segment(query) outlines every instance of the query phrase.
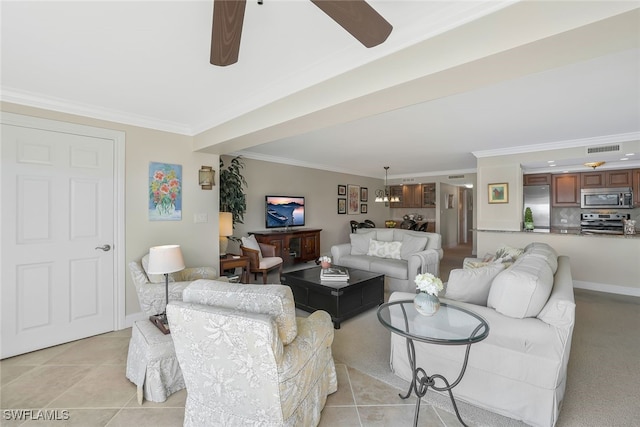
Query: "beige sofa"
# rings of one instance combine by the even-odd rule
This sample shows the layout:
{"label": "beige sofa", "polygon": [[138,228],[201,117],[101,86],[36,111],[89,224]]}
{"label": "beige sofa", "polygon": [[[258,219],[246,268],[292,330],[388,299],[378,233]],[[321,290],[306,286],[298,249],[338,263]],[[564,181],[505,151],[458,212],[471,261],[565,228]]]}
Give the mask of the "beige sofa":
{"label": "beige sofa", "polygon": [[[569,257],[557,255],[547,244],[531,243],[512,265],[492,262],[474,269],[452,270],[445,293],[458,299],[440,298],[444,302],[457,305],[477,313],[488,322],[490,329],[487,339],[471,346],[467,369],[462,380],[453,390],[456,398],[496,413],[519,420],[534,426],[554,426],[557,420],[565,392],[568,363],[575,317],[575,305]],[[424,367],[429,375],[439,373],[448,378],[456,378],[464,358],[465,346],[444,346],[415,342],[417,366]],[[412,378],[405,339],[392,333],[391,342],[391,368],[395,374],[408,381]],[[413,293],[397,293],[391,295],[389,300],[413,299]],[[480,260],[470,260],[472,265]]]}
{"label": "beige sofa", "polygon": [[441,238],[440,234],[401,229],[373,228],[363,228],[350,235],[350,242],[333,246],[331,252],[334,264],[373,272],[385,274],[385,291],[397,291],[416,292],[416,287],[414,279],[417,274],[427,272],[439,276],[439,263],[443,256],[443,251],[441,245]]}

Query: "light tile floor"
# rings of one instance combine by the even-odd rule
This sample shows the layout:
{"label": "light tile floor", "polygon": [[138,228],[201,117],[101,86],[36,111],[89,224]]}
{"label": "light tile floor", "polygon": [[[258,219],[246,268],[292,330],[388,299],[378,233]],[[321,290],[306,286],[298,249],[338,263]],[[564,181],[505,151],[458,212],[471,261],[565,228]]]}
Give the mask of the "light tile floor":
{"label": "light tile floor", "polygon": [[[105,426],[131,426],[142,427],[181,426],[183,421],[186,390],[175,393],[162,403],[144,401],[142,406],[138,405],[136,398],[136,387],[125,376],[125,366],[131,328],[101,335],[29,353],[0,361],[0,406],[2,410],[0,425],[8,427],[19,426],[80,426],[84,427]],[[404,401],[397,395],[401,391],[336,361],[339,388],[337,392],[329,396],[320,421],[321,427],[348,426],[410,426],[413,421],[415,397]],[[454,415],[424,404],[420,411],[419,426],[460,426]],[[11,419],[11,409],[32,409],[34,417],[40,409],[59,410],[58,417],[63,418],[66,409],[70,418],[66,421],[18,420]]]}

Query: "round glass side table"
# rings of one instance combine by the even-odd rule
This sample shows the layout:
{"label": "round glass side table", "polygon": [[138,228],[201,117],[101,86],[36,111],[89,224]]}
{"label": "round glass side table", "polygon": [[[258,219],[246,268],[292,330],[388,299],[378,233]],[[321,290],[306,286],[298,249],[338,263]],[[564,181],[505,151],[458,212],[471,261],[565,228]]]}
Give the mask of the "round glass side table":
{"label": "round glass side table", "polygon": [[[471,345],[485,339],[489,333],[489,325],[482,317],[471,311],[448,303],[441,303],[440,308],[433,316],[425,316],[417,312],[414,306],[413,300],[397,300],[380,305],[377,312],[378,318],[382,325],[394,333],[406,338],[408,357],[413,372],[413,376],[408,392],[404,395],[400,394],[400,398],[407,399],[414,391],[417,398],[414,416],[414,426],[417,426],[421,399],[427,392],[430,387],[437,391],[447,391],[451,399],[456,416],[462,425],[466,426],[461,417],[451,390],[463,379],[467,364]],[[441,374],[436,373],[428,375],[422,367],[417,367],[414,341],[438,345],[467,345],[460,372],[455,381],[451,382]],[[436,385],[436,380],[440,380],[444,385]]]}

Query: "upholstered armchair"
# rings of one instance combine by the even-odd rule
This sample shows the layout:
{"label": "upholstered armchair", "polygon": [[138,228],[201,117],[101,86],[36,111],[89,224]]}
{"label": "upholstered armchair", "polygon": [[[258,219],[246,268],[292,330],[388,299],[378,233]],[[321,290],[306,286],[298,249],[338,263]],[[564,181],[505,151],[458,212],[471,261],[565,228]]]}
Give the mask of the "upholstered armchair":
{"label": "upholstered armchair", "polygon": [[[164,312],[166,303],[165,288],[165,279],[163,274],[147,274],[147,272],[149,254],[145,254],[140,261],[130,261],[129,266],[132,279],[135,286],[141,308],[144,313],[149,316],[156,315]],[[169,273],[169,300],[182,300],[182,294],[184,289],[193,281],[197,279],[214,279],[218,278],[218,271],[213,267],[195,267],[186,269],[173,273]]]}
{"label": "upholstered armchair", "polygon": [[173,301],[166,308],[176,353],[187,389],[187,398],[185,406],[184,426],[222,425],[317,426],[328,394],[337,391],[337,379],[331,350],[334,334],[333,325],[327,312],[319,310],[304,318],[296,318],[293,295],[289,286],[223,283],[207,280],[197,280],[185,289],[183,302]]}
{"label": "upholstered armchair", "polygon": [[276,256],[276,246],[269,244],[256,242],[255,236],[252,235],[248,237],[242,237],[242,243],[240,247],[243,255],[249,257],[250,266],[249,271],[254,274],[254,279],[257,279],[257,274],[261,273],[263,284],[267,283],[268,272],[277,269],[279,270],[279,280],[282,272],[283,260],[281,257]]}

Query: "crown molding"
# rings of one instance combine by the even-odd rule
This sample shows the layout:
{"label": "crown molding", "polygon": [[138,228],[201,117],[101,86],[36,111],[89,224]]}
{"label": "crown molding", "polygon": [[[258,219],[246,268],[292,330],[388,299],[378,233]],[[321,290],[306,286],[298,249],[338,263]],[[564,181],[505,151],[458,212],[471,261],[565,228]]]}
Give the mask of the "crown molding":
{"label": "crown molding", "polygon": [[472,154],[477,158],[491,157],[504,155],[521,154],[543,151],[599,145],[632,141],[636,140],[640,140],[640,132],[631,132],[626,133],[603,136],[544,143],[489,150],[473,151]]}
{"label": "crown molding", "polygon": [[107,121],[128,125],[157,130],[189,136],[194,136],[192,130],[186,125],[174,122],[162,121],[145,116],[139,115],[88,105],[71,102],[65,99],[43,96],[38,94],[2,87],[0,90],[0,101],[49,110]]}

